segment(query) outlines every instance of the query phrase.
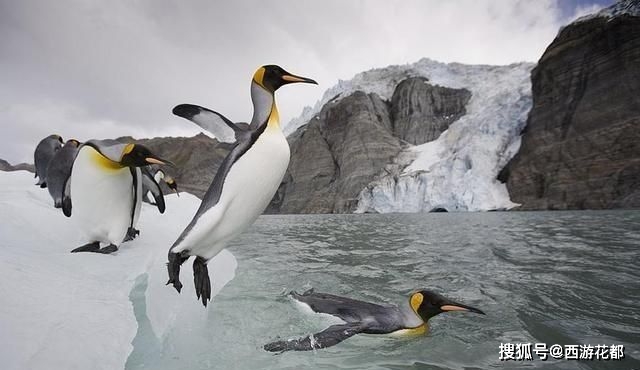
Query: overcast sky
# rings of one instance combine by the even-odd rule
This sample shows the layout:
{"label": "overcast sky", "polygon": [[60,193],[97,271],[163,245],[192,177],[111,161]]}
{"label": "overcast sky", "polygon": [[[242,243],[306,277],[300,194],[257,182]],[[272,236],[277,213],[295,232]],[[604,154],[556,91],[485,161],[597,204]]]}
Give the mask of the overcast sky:
{"label": "overcast sky", "polygon": [[522,61],[537,61],[560,27],[576,17],[610,4],[614,0],[527,0],[409,1],[405,0],[239,1],[120,0],[106,1],[72,0],[64,1],[0,0],[0,139],[0,157],[12,162],[33,161],[32,152],[38,141],[52,132],[82,140],[130,135],[137,137],[192,135],[199,132],[195,125],[171,114],[172,107],[181,103],[199,104],[219,111],[236,121],[245,121],[251,118],[249,83],[254,70],[262,64],[278,64],[292,73],[316,79],[320,85],[291,85],[278,90],[277,97],[283,123],[300,114],[304,105],[313,105],[327,88],[364,70],[395,64],[411,63],[425,57],[445,62],[500,64]]}

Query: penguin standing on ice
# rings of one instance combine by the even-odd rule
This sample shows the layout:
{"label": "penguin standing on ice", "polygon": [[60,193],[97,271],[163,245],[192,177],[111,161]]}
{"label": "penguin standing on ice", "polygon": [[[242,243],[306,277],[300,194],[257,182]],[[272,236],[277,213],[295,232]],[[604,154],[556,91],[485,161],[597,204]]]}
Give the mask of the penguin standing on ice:
{"label": "penguin standing on ice", "polygon": [[305,351],[329,347],[337,344],[357,334],[387,334],[392,336],[401,337],[413,336],[426,334],[428,330],[428,320],[441,313],[457,311],[464,312],[470,312],[484,315],[484,312],[476,308],[452,301],[438,294],[428,290],[422,290],[412,293],[406,305],[402,306],[377,304],[329,294],[315,292],[311,289],[302,294],[291,292],[290,297],[307,306],[316,313],[328,314],[341,319],[345,323],[333,325],[321,332],[297,339],[275,341],[264,346],[265,350],[270,352],[299,351]]}
{"label": "penguin standing on ice", "polygon": [[250,124],[237,124],[218,113],[199,106],[185,104],[176,106],[173,110],[174,114],[190,120],[212,133],[221,141],[234,141],[231,150],[220,166],[194,217],[171,247],[168,254],[168,284],[172,284],[179,293],[183,285],[179,279],[180,266],[191,256],[196,256],[193,264],[194,280],[197,298],[206,306],[211,297],[211,285],[206,263],[221,251],[227,243],[248,228],[265,209],[277,190],[287,169],[290,157],[289,145],[280,127],[274,93],[279,88],[288,83],[308,83],[317,84],[314,80],[293,75],[278,66],[266,65],[256,71],[251,82],[251,94],[254,110]]}
{"label": "penguin standing on ice", "polygon": [[69,190],[65,192],[65,188],[70,185],[69,181],[74,161],[78,152],[81,143],[74,139],[70,139],[56,153],[51,160],[47,168],[47,187],[50,194],[54,201],[54,208],[63,208],[64,213],[68,218],[71,214],[71,208],[70,197],[65,197]]}
{"label": "penguin standing on ice", "polygon": [[40,141],[35,150],[34,155],[35,177],[38,177],[38,182],[35,184],[42,188],[46,188],[47,168],[49,163],[58,150],[62,147],[63,141],[62,137],[59,135],[50,135]]}
{"label": "penguin standing on ice", "polygon": [[140,214],[142,202],[146,197],[154,198],[154,202],[149,202],[156,207],[161,214],[163,214],[166,208],[164,200],[164,195],[158,182],[148,169],[149,166],[142,166],[137,169],[134,176],[136,177],[134,183],[136,184],[140,183],[142,185],[133,189],[136,193],[135,197],[136,201],[134,205],[133,204],[131,223],[126,235],[124,241],[130,241],[136,238],[141,233],[136,227]]}
{"label": "penguin standing on ice", "polygon": [[[139,167],[151,164],[160,164],[171,163],[154,155],[145,146],[134,144],[125,144],[112,140],[92,140],[85,143],[80,147],[72,168],[69,191],[65,196],[71,196],[74,218],[78,220],[79,227],[87,236],[91,242],[75,249],[71,252],[92,252],[108,254],[116,251],[136,222],[139,215],[142,191],[142,182],[147,177],[142,177]],[[101,249],[100,242],[108,244]]]}

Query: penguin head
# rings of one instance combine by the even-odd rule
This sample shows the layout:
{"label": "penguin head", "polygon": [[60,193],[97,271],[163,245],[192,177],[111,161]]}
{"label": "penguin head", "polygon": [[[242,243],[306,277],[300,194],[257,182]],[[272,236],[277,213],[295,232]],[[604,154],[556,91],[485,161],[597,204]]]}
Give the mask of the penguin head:
{"label": "penguin head", "polygon": [[168,187],[172,190],[179,196],[179,192],[178,190],[176,181],[171,177],[170,176],[166,176],[165,179],[164,179]]}
{"label": "penguin head", "polygon": [[56,135],[51,135],[56,139],[62,144],[64,144],[63,138],[59,135],[55,134]]}
{"label": "penguin head", "polygon": [[478,313],[484,315],[485,313],[479,309],[450,300],[434,292],[427,290],[421,290],[411,294],[409,302],[412,309],[417,314],[426,322],[431,318],[443,312],[458,311]]}
{"label": "penguin head", "polygon": [[69,145],[70,146],[76,147],[76,148],[80,146],[81,143],[78,140],[74,139],[69,139],[65,144],[65,146]]}
{"label": "penguin head", "polygon": [[308,83],[317,84],[317,82],[311,79],[294,75],[286,71],[282,68],[276,65],[266,65],[259,68],[255,73],[253,77],[253,81],[268,91],[274,92],[284,85],[291,83]]}
{"label": "penguin head", "polygon": [[148,165],[153,164],[164,164],[173,165],[172,163],[166,160],[160,158],[154,155],[149,149],[142,145],[136,144],[127,144],[123,149],[121,154],[120,165],[130,167],[139,167]]}

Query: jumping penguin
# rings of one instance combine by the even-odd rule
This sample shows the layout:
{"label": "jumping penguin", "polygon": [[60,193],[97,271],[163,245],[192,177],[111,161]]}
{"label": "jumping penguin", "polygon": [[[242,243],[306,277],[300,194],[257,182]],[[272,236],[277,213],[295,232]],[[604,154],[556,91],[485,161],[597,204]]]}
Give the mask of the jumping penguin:
{"label": "jumping penguin", "polygon": [[[141,182],[147,177],[142,177],[139,167],[151,164],[169,164],[171,163],[154,155],[145,146],[134,144],[125,144],[112,140],[92,140],[81,145],[73,164],[69,188],[70,193],[64,195],[72,197],[74,217],[91,242],[73,250],[72,253],[81,252],[111,253],[116,251],[127,235],[127,231],[135,225],[140,209],[142,186]],[[100,242],[108,244],[100,249]]]}
{"label": "jumping penguin", "polygon": [[172,284],[179,293],[182,287],[179,277],[180,266],[191,256],[195,256],[193,267],[196,296],[206,306],[211,297],[211,285],[206,263],[221,251],[227,243],[248,228],[264,210],[277,190],[287,169],[290,157],[289,145],[280,127],[274,92],[282,86],[291,83],[308,83],[317,84],[314,80],[293,75],[276,65],[266,65],[256,70],[251,82],[251,95],[254,111],[250,124],[235,124],[219,113],[199,106],[184,104],[176,106],[173,110],[174,114],[192,121],[213,134],[221,141],[235,141],[229,153],[220,166],[194,217],[169,250],[168,257],[168,284]]}
{"label": "jumping penguin", "polygon": [[71,208],[70,197],[66,197],[65,194],[69,194],[69,189],[64,190],[70,185],[69,181],[71,174],[72,168],[81,143],[74,139],[70,139],[56,153],[51,160],[47,168],[47,187],[50,194],[54,201],[54,208],[63,208],[63,212],[67,217],[71,217]]}
{"label": "jumping penguin", "polygon": [[471,312],[484,315],[484,312],[476,308],[452,301],[438,294],[428,290],[422,290],[412,293],[407,304],[403,306],[389,305],[381,305],[334,295],[314,292],[313,288],[302,294],[291,292],[290,297],[311,308],[314,312],[328,314],[343,320],[344,324],[336,324],[318,333],[297,339],[276,341],[265,345],[264,349],[271,352],[298,351],[305,351],[326,348],[337,344],[357,334],[389,334],[393,336],[413,336],[426,334],[428,330],[428,320],[441,313],[455,311]]}
{"label": "jumping penguin", "polygon": [[38,182],[35,184],[42,188],[46,188],[47,168],[49,163],[58,150],[62,147],[63,141],[62,137],[59,135],[50,135],[40,141],[36,148],[34,153],[35,177],[38,177]]}

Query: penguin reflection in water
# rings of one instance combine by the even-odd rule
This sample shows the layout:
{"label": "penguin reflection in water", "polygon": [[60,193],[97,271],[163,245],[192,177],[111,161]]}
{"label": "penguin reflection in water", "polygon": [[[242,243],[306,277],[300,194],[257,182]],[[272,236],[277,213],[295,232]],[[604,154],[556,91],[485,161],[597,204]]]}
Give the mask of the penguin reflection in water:
{"label": "penguin reflection in water", "polygon": [[297,339],[276,341],[265,345],[264,349],[271,352],[298,351],[305,351],[329,347],[337,344],[357,334],[386,334],[394,336],[410,336],[427,334],[428,328],[428,320],[441,313],[455,311],[470,312],[484,315],[484,312],[476,308],[452,301],[436,293],[427,290],[423,290],[412,293],[407,304],[403,306],[389,305],[381,305],[334,295],[314,292],[312,289],[302,294],[290,292],[292,298],[309,307],[316,313],[328,314],[341,319],[344,323],[331,326],[323,331],[318,333]]}
{"label": "penguin reflection in water", "polygon": [[[117,251],[119,246],[130,233],[138,219],[141,205],[143,181],[154,190],[160,213],[164,212],[164,203],[162,193],[157,183],[151,178],[142,175],[140,167],[152,164],[169,164],[171,163],[154,155],[146,147],[136,144],[125,144],[112,140],[91,140],[80,146],[71,170],[70,186],[65,187],[63,198],[70,197],[69,201],[63,200],[62,204],[65,214],[71,214],[71,205],[73,205],[73,214],[79,225],[80,229],[84,231],[91,242],[73,250],[72,253],[81,252],[111,253]],[[107,244],[104,248],[99,247],[101,242]]]}
{"label": "penguin reflection in water", "polygon": [[184,104],[175,107],[172,113],[192,121],[216,136],[219,141],[233,142],[230,152],[221,164],[194,217],[171,247],[168,254],[168,281],[179,293],[182,287],[179,277],[180,267],[191,255],[196,257],[193,263],[194,280],[197,298],[206,306],[211,296],[211,285],[206,263],[223,249],[227,243],[248,228],[265,209],[277,190],[287,169],[290,157],[289,145],[279,125],[279,117],[274,94],[283,85],[293,83],[317,83],[313,80],[293,75],[276,65],[265,65],[256,71],[251,82],[251,94],[254,110],[250,124],[232,122],[221,114],[199,106]]}

